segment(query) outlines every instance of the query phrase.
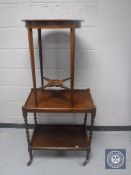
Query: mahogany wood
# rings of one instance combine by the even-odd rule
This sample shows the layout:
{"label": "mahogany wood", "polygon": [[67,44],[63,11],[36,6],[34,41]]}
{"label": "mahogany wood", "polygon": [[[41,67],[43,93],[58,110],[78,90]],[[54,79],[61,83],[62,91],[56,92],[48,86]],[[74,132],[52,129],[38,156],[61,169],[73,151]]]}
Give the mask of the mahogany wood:
{"label": "mahogany wood", "polygon": [[58,87],[60,87],[66,89],[70,89],[67,87],[63,84],[65,80],[66,81],[70,79],[71,78],[61,79],[63,80],[53,79],[49,79],[45,77],[43,78],[49,82],[41,89],[43,89],[49,87],[55,87],[53,86]]}
{"label": "mahogany wood", "polygon": [[[36,19],[32,20],[24,20],[28,33],[29,46],[32,74],[33,88],[30,93],[22,109],[25,124],[26,134],[28,145],[28,150],[30,159],[27,165],[31,165],[33,158],[32,149],[43,149],[76,150],[87,150],[86,158],[83,165],[86,165],[89,159],[89,155],[91,148],[91,144],[94,121],[96,112],[96,108],[93,101],[91,96],[90,89],[74,89],[74,73],[75,51],[75,28],[80,28],[82,20],[70,20],[64,19],[66,20],[59,19],[55,20]],[[70,30],[70,77],[62,80],[55,79],[55,80],[50,79],[43,76],[42,39],[41,33],[41,29],[55,29],[53,28],[59,29],[66,28]],[[59,113],[63,112],[72,113],[85,113],[84,123],[81,125],[40,125],[37,121],[37,113],[43,113],[41,112]],[[37,29],[38,33],[38,43],[40,66],[41,84],[41,88],[37,88],[36,82],[35,65],[34,55],[33,38],[33,29]],[[34,120],[35,126],[31,140],[30,136],[28,124],[28,113],[34,113]],[[87,115],[89,112],[91,115],[91,122],[89,134],[87,136],[86,129]],[[54,87],[52,86],[61,87],[65,89],[59,90],[54,89],[52,90],[43,88],[48,87]],[[63,82],[70,79],[70,88],[66,87]],[[44,87],[44,78],[48,82]]]}
{"label": "mahogany wood", "polygon": [[41,82],[41,87],[43,88],[44,85],[43,80],[43,64],[42,51],[42,42],[41,33],[41,29],[38,29],[38,44],[39,48],[38,46],[39,50],[39,54],[40,66]]}
{"label": "mahogany wood", "polygon": [[70,65],[71,80],[71,90],[73,90],[74,86],[74,61],[75,57],[74,59],[75,55],[75,30],[76,29],[72,28],[70,30],[70,63],[71,67]]}
{"label": "mahogany wood", "polygon": [[57,28],[55,29],[64,28],[77,28],[81,27],[81,24],[82,20],[76,20],[60,19],[53,19],[55,20],[49,19],[35,19],[33,20],[27,19],[22,21],[26,22],[25,23],[25,26],[28,28],[34,28],[38,29],[43,28],[48,29],[52,28],[53,29]]}
{"label": "mahogany wood", "polygon": [[87,135],[82,125],[44,125],[45,126],[40,125],[38,126],[37,126],[33,136],[32,139],[33,137],[31,144],[32,149],[45,149],[62,150],[87,150],[89,142]]}
{"label": "mahogany wood", "polygon": [[87,112],[91,112],[93,108],[95,108],[89,89],[82,89],[84,90],[77,89],[72,91],[73,93],[73,108],[70,102],[71,90],[45,90],[37,89],[37,94],[38,106],[36,107],[35,105],[33,92],[35,91],[32,89],[26,102],[25,107],[28,112],[76,112],[83,112],[81,113]]}
{"label": "mahogany wood", "polygon": [[29,45],[30,57],[31,63],[32,77],[33,82],[34,94],[35,105],[37,106],[38,102],[37,104],[37,98],[36,85],[36,81],[35,68],[34,53],[33,40],[33,36],[32,29],[28,29],[28,35]]}

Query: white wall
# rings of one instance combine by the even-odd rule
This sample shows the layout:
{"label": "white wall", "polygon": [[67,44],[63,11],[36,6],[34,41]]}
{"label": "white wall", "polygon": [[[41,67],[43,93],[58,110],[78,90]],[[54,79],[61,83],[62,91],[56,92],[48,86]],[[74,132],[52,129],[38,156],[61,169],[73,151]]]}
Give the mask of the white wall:
{"label": "white wall", "polygon": [[[131,82],[130,78],[131,41],[131,22],[130,18],[131,14],[131,0],[0,0],[0,122],[9,122],[14,123],[23,122],[21,107],[26,99],[32,84],[28,49],[27,34],[24,24],[21,20],[23,19],[42,18],[58,18],[83,19],[82,28],[76,31],[76,59],[75,82],[75,87],[80,88],[90,87],[97,109],[97,113],[95,125],[131,125],[130,108],[131,95],[130,92]],[[49,77],[52,74],[61,78],[68,73],[69,45],[69,34],[67,30],[54,31],[43,31],[44,37],[44,52],[46,73]],[[34,31],[35,39],[35,51],[38,77],[39,77],[38,54],[36,36]],[[79,120],[79,114],[75,115],[77,119],[71,118],[71,121],[76,122]],[[69,118],[64,117],[64,121],[68,122]],[[50,116],[52,114],[44,114]],[[52,120],[50,117],[48,121]],[[57,116],[63,115],[62,113]]]}

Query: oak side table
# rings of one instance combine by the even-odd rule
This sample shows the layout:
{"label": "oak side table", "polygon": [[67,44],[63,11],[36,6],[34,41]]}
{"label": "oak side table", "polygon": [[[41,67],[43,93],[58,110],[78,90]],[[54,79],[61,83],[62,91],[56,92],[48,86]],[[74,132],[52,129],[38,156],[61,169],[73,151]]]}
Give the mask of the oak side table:
{"label": "oak side table", "polygon": [[[83,150],[87,151],[85,160],[82,165],[86,165],[89,159],[89,155],[91,148],[91,144],[93,128],[94,120],[96,112],[96,108],[94,104],[91,96],[90,89],[74,89],[74,70],[75,48],[75,29],[81,27],[81,20],[59,20],[51,19],[53,20],[42,19],[34,20],[23,20],[27,29],[28,33],[29,46],[30,56],[32,75],[33,86],[27,99],[22,109],[25,125],[26,134],[27,138],[28,146],[28,150],[30,159],[27,165],[31,165],[33,158],[32,150]],[[44,76],[43,71],[42,43],[41,30],[46,30],[48,29],[69,29],[70,33],[70,77],[60,80],[58,79],[51,79]],[[83,124],[41,124],[37,123],[37,113],[84,113],[84,120]],[[33,34],[33,29],[36,29],[38,33],[38,44],[40,68],[41,86],[40,88],[37,87],[36,82],[36,76],[34,55]],[[31,138],[30,135],[28,121],[28,113],[34,113],[34,131]],[[90,113],[91,118],[91,122],[89,128],[87,125],[87,114]],[[70,87],[65,86],[64,82],[70,79]],[[58,89],[51,89],[47,87],[61,87]],[[90,130],[87,132],[87,128]],[[44,79],[47,83],[45,84]]]}

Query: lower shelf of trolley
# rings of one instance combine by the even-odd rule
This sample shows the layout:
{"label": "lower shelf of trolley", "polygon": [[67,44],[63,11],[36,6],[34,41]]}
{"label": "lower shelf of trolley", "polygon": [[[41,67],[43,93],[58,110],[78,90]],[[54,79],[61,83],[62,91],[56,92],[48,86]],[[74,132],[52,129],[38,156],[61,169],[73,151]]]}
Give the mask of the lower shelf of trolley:
{"label": "lower shelf of trolley", "polygon": [[89,145],[90,144],[88,135],[83,125],[74,125],[68,124],[64,125],[58,124],[60,125],[49,124],[51,125],[38,125],[36,126],[32,136],[31,143],[31,149],[38,150],[87,150]]}

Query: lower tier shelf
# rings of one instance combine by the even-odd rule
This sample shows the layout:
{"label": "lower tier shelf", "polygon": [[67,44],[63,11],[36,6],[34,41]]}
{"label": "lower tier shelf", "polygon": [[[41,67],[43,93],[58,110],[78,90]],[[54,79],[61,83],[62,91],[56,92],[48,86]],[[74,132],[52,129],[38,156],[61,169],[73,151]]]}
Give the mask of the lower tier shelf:
{"label": "lower tier shelf", "polygon": [[32,136],[31,147],[33,149],[41,149],[60,150],[86,150],[88,149],[89,141],[88,136],[83,126],[84,125],[37,125]]}

